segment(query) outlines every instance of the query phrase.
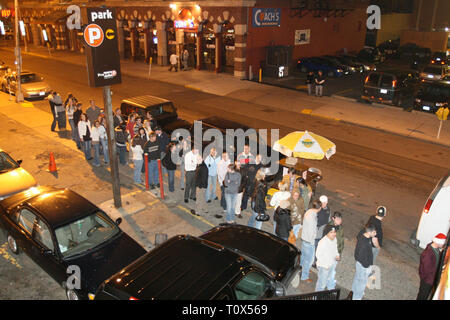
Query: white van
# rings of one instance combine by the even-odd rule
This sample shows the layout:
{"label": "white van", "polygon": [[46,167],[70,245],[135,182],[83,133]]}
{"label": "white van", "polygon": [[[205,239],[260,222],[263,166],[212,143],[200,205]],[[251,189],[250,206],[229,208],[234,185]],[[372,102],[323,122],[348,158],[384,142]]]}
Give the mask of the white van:
{"label": "white van", "polygon": [[426,201],[418,227],[417,232],[413,232],[410,240],[412,244],[421,248],[425,249],[428,244],[432,241],[433,237],[440,233],[447,234],[450,226],[450,172],[441,179]]}

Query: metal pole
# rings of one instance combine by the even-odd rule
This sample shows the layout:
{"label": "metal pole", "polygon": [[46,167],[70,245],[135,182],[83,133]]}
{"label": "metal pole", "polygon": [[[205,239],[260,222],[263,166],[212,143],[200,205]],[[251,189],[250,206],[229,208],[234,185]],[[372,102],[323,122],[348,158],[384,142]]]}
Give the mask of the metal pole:
{"label": "metal pole", "polygon": [[15,0],[15,40],[16,44],[15,51],[16,64],[17,72],[17,86],[15,94],[16,96],[16,102],[19,103],[24,101],[23,95],[21,89],[21,67],[22,61],[20,49],[20,41],[19,20],[19,7],[18,0]]}
{"label": "metal pole", "polygon": [[437,138],[438,140],[440,137],[440,135],[443,123],[443,120],[440,120],[440,123],[438,131]]}
{"label": "metal pole", "polygon": [[113,117],[111,97],[111,90],[110,86],[103,86],[103,93],[104,107],[106,118],[107,126],[108,148],[109,150],[110,164],[112,183],[113,190],[114,204],[116,208],[121,208],[122,206],[120,187],[119,172],[117,154],[115,139],[115,131]]}
{"label": "metal pole", "polygon": [[163,176],[163,174],[161,165],[161,161],[159,158],[157,161],[158,167],[159,179],[160,187],[160,191],[161,199],[165,200],[164,193]]}

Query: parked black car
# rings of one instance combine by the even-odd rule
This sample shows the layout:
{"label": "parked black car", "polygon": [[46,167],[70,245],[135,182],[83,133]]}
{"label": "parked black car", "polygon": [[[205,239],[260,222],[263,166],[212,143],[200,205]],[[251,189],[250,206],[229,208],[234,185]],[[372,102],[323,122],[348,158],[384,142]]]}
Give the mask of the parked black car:
{"label": "parked black car", "polygon": [[[120,218],[114,222],[106,214],[89,201],[78,194],[68,189],[61,189],[50,187],[37,187],[14,195],[0,202],[0,226],[6,234],[8,246],[13,253],[18,254],[20,250],[25,253],[66,290],[67,299],[74,300],[92,298],[98,287],[103,281],[144,254],[146,250],[119,228]],[[80,274],[74,274],[75,269],[67,271],[70,266],[79,268]],[[79,288],[76,282],[68,278],[73,275],[79,282]]]}
{"label": "parked black car", "polygon": [[443,81],[436,81],[438,82],[427,83],[423,83],[420,87],[418,93],[415,97],[414,104],[414,109],[420,111],[432,113],[436,113],[437,110],[442,107],[448,107],[450,104],[450,83]]}
{"label": "parked black car", "polygon": [[386,72],[376,71],[368,74],[365,79],[361,99],[368,102],[375,102],[391,104],[397,106],[402,106],[405,101],[412,97],[415,93],[419,84],[418,73],[401,71],[390,71]]}
{"label": "parked black car", "polygon": [[133,112],[136,112],[140,117],[145,117],[149,110],[151,114],[163,131],[170,135],[174,129],[183,127],[185,128],[190,126],[190,123],[185,120],[179,118],[176,109],[171,101],[161,98],[149,95],[135,97],[122,100],[121,105],[121,112],[126,117]]}
{"label": "parked black car", "polygon": [[372,63],[380,63],[384,62],[385,58],[385,56],[383,53],[382,54],[378,48],[368,47],[366,47],[359,51],[358,55],[357,55],[359,59]]}
{"label": "parked black car", "polygon": [[359,62],[353,61],[343,56],[326,56],[336,60],[350,73],[348,74],[357,73],[361,73],[365,71],[364,64]]}
{"label": "parked black car", "polygon": [[290,286],[298,286],[300,252],[296,247],[272,234],[253,228],[241,225],[222,224],[197,237],[182,235],[173,237],[152,250],[130,265],[111,277],[102,284],[96,294],[95,300],[129,300],[138,299],[147,300],[160,299],[205,300],[254,300],[285,295]]}
{"label": "parked black car", "polygon": [[378,45],[377,47],[380,51],[383,54],[387,57],[395,56],[397,55],[400,43],[400,39],[396,39],[394,40],[388,40]]}

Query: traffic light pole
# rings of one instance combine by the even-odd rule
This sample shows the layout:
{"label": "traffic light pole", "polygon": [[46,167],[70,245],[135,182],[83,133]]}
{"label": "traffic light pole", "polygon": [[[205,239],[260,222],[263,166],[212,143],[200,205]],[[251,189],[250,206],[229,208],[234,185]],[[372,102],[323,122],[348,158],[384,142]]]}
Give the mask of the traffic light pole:
{"label": "traffic light pole", "polygon": [[119,175],[118,161],[115,140],[115,130],[114,126],[112,106],[111,95],[111,90],[110,86],[103,86],[103,96],[105,113],[106,117],[107,127],[108,147],[109,153],[111,174],[113,191],[114,204],[116,208],[121,208],[122,206]]}
{"label": "traffic light pole", "polygon": [[19,7],[18,0],[15,0],[15,39],[16,45],[15,50],[15,54],[17,73],[17,85],[15,94],[16,98],[16,102],[19,103],[24,101],[23,94],[21,88],[21,69],[22,61],[20,47],[20,40],[19,19]]}

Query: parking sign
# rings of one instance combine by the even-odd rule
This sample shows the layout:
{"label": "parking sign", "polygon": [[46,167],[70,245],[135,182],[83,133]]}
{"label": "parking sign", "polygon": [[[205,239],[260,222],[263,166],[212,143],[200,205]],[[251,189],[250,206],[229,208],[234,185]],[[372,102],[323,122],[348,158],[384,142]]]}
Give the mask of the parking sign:
{"label": "parking sign", "polygon": [[117,31],[115,15],[115,10],[111,8],[103,8],[86,8],[87,20],[87,24],[84,28],[83,33],[83,37],[86,44],[87,64],[89,85],[92,87],[101,87],[121,83],[120,60],[117,37],[116,38]]}

